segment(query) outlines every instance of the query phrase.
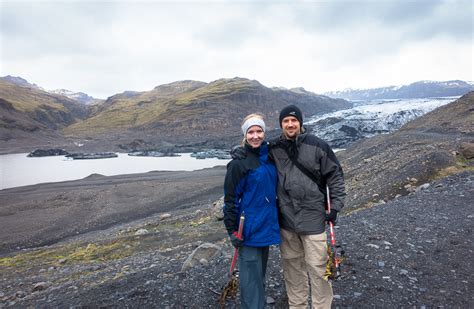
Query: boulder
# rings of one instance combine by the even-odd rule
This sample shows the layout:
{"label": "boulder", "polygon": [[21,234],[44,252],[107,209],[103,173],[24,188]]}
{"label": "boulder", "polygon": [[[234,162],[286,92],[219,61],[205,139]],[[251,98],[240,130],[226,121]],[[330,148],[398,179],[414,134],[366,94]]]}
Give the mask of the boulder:
{"label": "boulder", "polygon": [[460,152],[464,157],[465,158],[469,160],[474,158],[474,143],[469,142],[465,142],[460,144]]}
{"label": "boulder", "polygon": [[211,210],[212,216],[218,221],[219,221],[223,220],[224,216],[223,211],[224,201],[224,197],[222,196],[221,198],[213,202]]}
{"label": "boulder", "polygon": [[146,229],[145,229],[141,228],[143,229],[138,229],[135,233],[134,235],[136,236],[145,235],[149,233],[150,232]]}
{"label": "boulder", "polygon": [[204,243],[196,248],[186,260],[183,264],[181,270],[183,272],[195,266],[201,264],[202,266],[204,260],[208,262],[221,253],[221,247],[217,245],[209,243]]}
{"label": "boulder", "polygon": [[159,217],[160,220],[164,220],[170,218],[171,216],[171,214],[167,213],[163,213],[165,214],[161,214]]}
{"label": "boulder", "polygon": [[37,283],[33,286],[32,291],[33,292],[41,291],[47,289],[51,284],[51,282],[39,282]]}

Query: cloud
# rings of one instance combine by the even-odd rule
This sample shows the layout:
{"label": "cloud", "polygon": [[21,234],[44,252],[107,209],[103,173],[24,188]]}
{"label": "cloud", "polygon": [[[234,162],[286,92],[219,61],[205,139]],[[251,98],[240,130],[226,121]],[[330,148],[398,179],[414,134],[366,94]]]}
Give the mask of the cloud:
{"label": "cloud", "polygon": [[0,2],[1,75],[18,75],[48,89],[63,88],[86,92],[97,97],[105,97],[127,90],[147,91],[160,84],[186,79],[191,79],[209,82],[224,77],[245,77],[258,80],[267,86],[304,87],[311,91],[320,92],[345,88],[372,87],[413,82],[419,78],[444,80],[455,78],[472,80],[473,8],[471,1],[402,1],[349,1],[161,1],[4,1]]}

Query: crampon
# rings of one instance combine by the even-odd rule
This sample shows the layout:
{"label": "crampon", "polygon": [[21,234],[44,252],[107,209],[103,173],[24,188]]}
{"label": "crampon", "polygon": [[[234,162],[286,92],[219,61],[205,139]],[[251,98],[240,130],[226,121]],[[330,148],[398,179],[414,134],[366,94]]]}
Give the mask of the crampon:
{"label": "crampon", "polygon": [[[235,268],[237,260],[238,254],[238,248],[235,248],[233,257],[230,268],[229,275],[229,279],[228,283],[224,286],[220,295],[219,301],[221,308],[225,308],[226,301],[228,297],[235,299],[237,294],[238,288],[238,277],[237,272],[238,272]],[[245,216],[243,211],[240,216],[238,231],[238,236],[242,239],[243,228]]]}
{"label": "crampon", "polygon": [[[344,251],[339,249],[342,248],[338,245],[336,245],[336,241],[334,229],[334,223],[331,221],[328,222],[329,228],[329,234],[330,240],[327,246],[328,260],[326,264],[326,272],[324,276],[325,279],[333,281],[339,279],[341,275],[341,264],[344,260]],[[331,202],[329,188],[330,187],[326,186],[326,195],[327,207],[326,211],[329,215],[331,208]]]}
{"label": "crampon", "polygon": [[237,294],[238,288],[238,276],[235,271],[226,286],[224,286],[220,295],[219,302],[222,309],[226,307],[225,306],[227,298],[230,298],[235,299]]}
{"label": "crampon", "polygon": [[335,251],[332,250],[330,245],[327,246],[327,251],[329,258],[326,264],[326,272],[324,276],[325,279],[328,280],[334,281],[340,278],[341,276],[341,265],[342,263],[345,259],[344,255],[344,251],[342,249],[339,253],[337,249],[341,247],[339,246],[338,245]]}

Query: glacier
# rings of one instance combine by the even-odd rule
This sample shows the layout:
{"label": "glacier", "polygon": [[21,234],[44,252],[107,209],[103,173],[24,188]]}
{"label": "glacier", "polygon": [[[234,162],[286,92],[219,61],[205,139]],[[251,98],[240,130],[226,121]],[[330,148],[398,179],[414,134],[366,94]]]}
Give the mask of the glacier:
{"label": "glacier", "polygon": [[339,148],[343,148],[349,144],[360,139],[374,136],[378,134],[390,133],[399,129],[405,124],[439,107],[454,101],[460,97],[442,97],[438,98],[410,99],[381,100],[359,101],[353,101],[353,108],[338,111],[310,117],[303,124],[309,128],[311,132],[329,143],[332,147]]}

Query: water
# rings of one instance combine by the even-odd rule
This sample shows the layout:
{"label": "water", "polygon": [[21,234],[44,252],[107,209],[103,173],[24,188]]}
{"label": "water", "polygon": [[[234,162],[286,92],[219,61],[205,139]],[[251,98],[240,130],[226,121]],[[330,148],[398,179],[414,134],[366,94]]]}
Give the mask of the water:
{"label": "water", "polygon": [[179,157],[138,157],[121,154],[116,158],[88,160],[71,160],[61,156],[30,158],[26,157],[26,153],[17,154],[0,155],[0,190],[15,187],[48,182],[56,182],[81,179],[95,173],[107,176],[124,174],[143,173],[151,171],[189,171],[212,167],[227,164],[230,160],[221,160],[216,158],[200,160],[191,157],[189,153],[183,154]]}

